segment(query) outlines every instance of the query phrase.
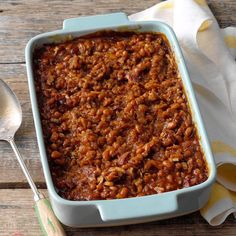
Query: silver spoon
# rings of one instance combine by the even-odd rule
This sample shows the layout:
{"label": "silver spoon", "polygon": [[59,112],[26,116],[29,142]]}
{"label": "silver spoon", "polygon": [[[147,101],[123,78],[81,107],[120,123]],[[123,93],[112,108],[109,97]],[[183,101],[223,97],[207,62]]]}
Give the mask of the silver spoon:
{"label": "silver spoon", "polygon": [[20,104],[16,96],[13,92],[8,86],[7,84],[0,79],[0,140],[4,140],[10,143],[11,146],[24,173],[29,184],[34,194],[35,208],[43,233],[48,236],[64,236],[65,232],[54,214],[49,202],[42,193],[39,192],[29,173],[27,168],[24,162],[14,141],[14,136],[16,132],[19,128],[21,124],[22,120],[22,112]]}

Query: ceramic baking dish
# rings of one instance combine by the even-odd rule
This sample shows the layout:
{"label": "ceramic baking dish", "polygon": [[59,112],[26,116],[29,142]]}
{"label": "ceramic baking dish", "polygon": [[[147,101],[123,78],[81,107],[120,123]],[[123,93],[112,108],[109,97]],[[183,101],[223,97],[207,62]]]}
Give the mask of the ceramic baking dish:
{"label": "ceramic baking dish", "polygon": [[[41,160],[51,203],[54,211],[59,220],[66,225],[76,227],[88,227],[109,226],[138,223],[169,218],[189,213],[197,210],[203,206],[208,199],[211,187],[215,179],[216,171],[214,162],[207,136],[200,114],[183,57],[174,33],[168,25],[160,22],[133,22],[128,20],[127,16],[123,13],[110,14],[68,19],[63,22],[63,29],[57,31],[41,34],[31,39],[28,43],[25,50],[29,88],[32,107]],[[191,187],[159,194],[140,197],[117,200],[70,201],[62,198],[58,195],[52,181],[46,154],[41,125],[34,84],[33,65],[33,53],[35,48],[47,43],[59,42],[76,37],[104,29],[108,29],[122,31],[127,30],[143,32],[160,32],[164,33],[169,41],[176,58],[180,75],[181,75],[185,89],[192,112],[193,119],[196,125],[202,149],[204,153],[209,170],[209,176],[206,181],[198,185]]]}

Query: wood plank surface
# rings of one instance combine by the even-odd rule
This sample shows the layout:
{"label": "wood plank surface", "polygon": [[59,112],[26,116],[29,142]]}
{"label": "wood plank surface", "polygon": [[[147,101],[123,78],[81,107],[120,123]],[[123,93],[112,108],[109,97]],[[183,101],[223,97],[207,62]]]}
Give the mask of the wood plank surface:
{"label": "wood plank surface", "polygon": [[[122,11],[130,14],[144,9],[156,4],[160,0],[145,0],[141,1],[127,0],[72,0],[68,1],[58,0],[0,0],[0,78],[7,82],[15,92],[21,102],[23,113],[23,123],[16,135],[16,142],[35,181],[40,188],[45,188],[45,184],[41,167],[35,134],[26,76],[26,72],[24,54],[24,49],[26,44],[29,39],[38,34],[49,31],[60,29],[64,19],[84,15],[101,14]],[[0,142],[0,236],[6,236],[10,235],[19,236],[35,236],[42,235],[33,209],[32,193],[28,186],[10,147],[6,142]],[[74,229],[65,227],[68,235],[93,235],[97,236],[110,235],[128,236],[159,235],[213,235],[236,235],[236,229],[235,220],[231,215],[224,224],[218,227],[212,227],[208,225],[198,212],[190,215],[172,219],[144,224],[127,226],[93,229]],[[209,5],[216,17],[221,27],[236,26],[236,0],[226,0],[222,1],[214,0],[208,0]]]}
{"label": "wood plank surface", "polygon": [[5,36],[0,38],[0,63],[5,62],[20,62],[24,61],[24,48],[28,40],[34,36],[41,33],[58,29],[62,27],[63,20],[69,18],[84,15],[88,15],[108,13],[120,11],[123,11],[129,14],[139,11],[155,4],[158,1],[152,0],[140,1],[134,4],[134,1],[128,0],[114,0],[110,1],[104,0],[62,1],[55,0],[51,1],[30,1],[26,0],[18,1],[10,1],[6,0],[0,2],[0,10],[2,11],[0,14],[0,32]]}
{"label": "wood plank surface", "polygon": [[[118,236],[155,236],[153,235],[162,236],[170,235],[187,236],[197,236],[220,235],[235,236],[235,230],[231,230],[235,221],[231,215],[223,225],[216,227],[212,227],[208,225],[198,212],[189,215],[166,220],[134,225],[102,228],[88,228],[82,229],[65,227],[68,236],[111,236],[109,235]],[[6,190],[0,190],[0,220],[1,224],[0,229],[0,235],[3,236],[15,235],[20,236],[37,236],[41,235],[37,219],[34,213],[32,195],[31,191],[26,189],[22,190],[17,190],[10,189]],[[47,193],[45,189],[43,193]]]}
{"label": "wood plank surface", "polygon": [[[9,0],[1,0],[0,3],[0,63],[24,62],[24,49],[26,44],[29,39],[38,34],[49,31],[60,29],[64,19],[84,15],[100,14],[121,11],[131,14],[149,7],[157,3],[157,0],[133,1],[135,0],[113,0],[109,1],[105,0],[91,0],[69,1],[61,1],[57,0],[49,1],[43,0],[39,1],[25,0],[17,0],[13,1]],[[232,25],[236,25],[236,11],[235,0],[226,0],[222,1],[214,0],[209,0],[210,7],[213,9],[222,27]]]}

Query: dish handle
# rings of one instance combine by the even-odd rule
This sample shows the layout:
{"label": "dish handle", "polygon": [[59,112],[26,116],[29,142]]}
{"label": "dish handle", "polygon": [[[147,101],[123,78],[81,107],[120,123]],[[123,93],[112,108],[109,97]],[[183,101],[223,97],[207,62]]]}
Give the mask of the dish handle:
{"label": "dish handle", "polygon": [[[104,204],[98,206],[102,220],[106,222],[121,220],[137,219],[142,219],[146,217],[153,217],[159,215],[167,215],[177,211],[178,210],[177,197],[172,194],[165,193],[158,196],[153,196],[141,197],[125,199],[111,201],[107,201],[103,202]],[[118,202],[115,201],[120,201]]]}
{"label": "dish handle", "polygon": [[63,21],[63,30],[84,30],[109,27],[112,26],[125,24],[129,21],[127,16],[125,13],[119,12],[117,13],[99,15],[87,16],[67,19]]}

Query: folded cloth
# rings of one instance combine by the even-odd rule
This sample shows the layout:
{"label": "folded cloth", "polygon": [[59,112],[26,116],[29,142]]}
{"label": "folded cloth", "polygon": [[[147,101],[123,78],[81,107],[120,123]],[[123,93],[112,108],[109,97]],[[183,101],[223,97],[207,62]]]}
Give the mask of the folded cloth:
{"label": "folded cloth", "polygon": [[201,210],[202,216],[208,221],[210,225],[218,225],[222,223],[231,212],[236,218],[236,65],[235,61],[236,55],[236,28],[230,27],[224,29],[220,29],[215,18],[204,0],[169,0],[158,4],[141,12],[129,16],[129,19],[135,21],[161,21],[170,25],[174,30],[180,43],[195,91],[200,109],[209,137],[217,166],[217,183],[214,184],[209,201]]}

